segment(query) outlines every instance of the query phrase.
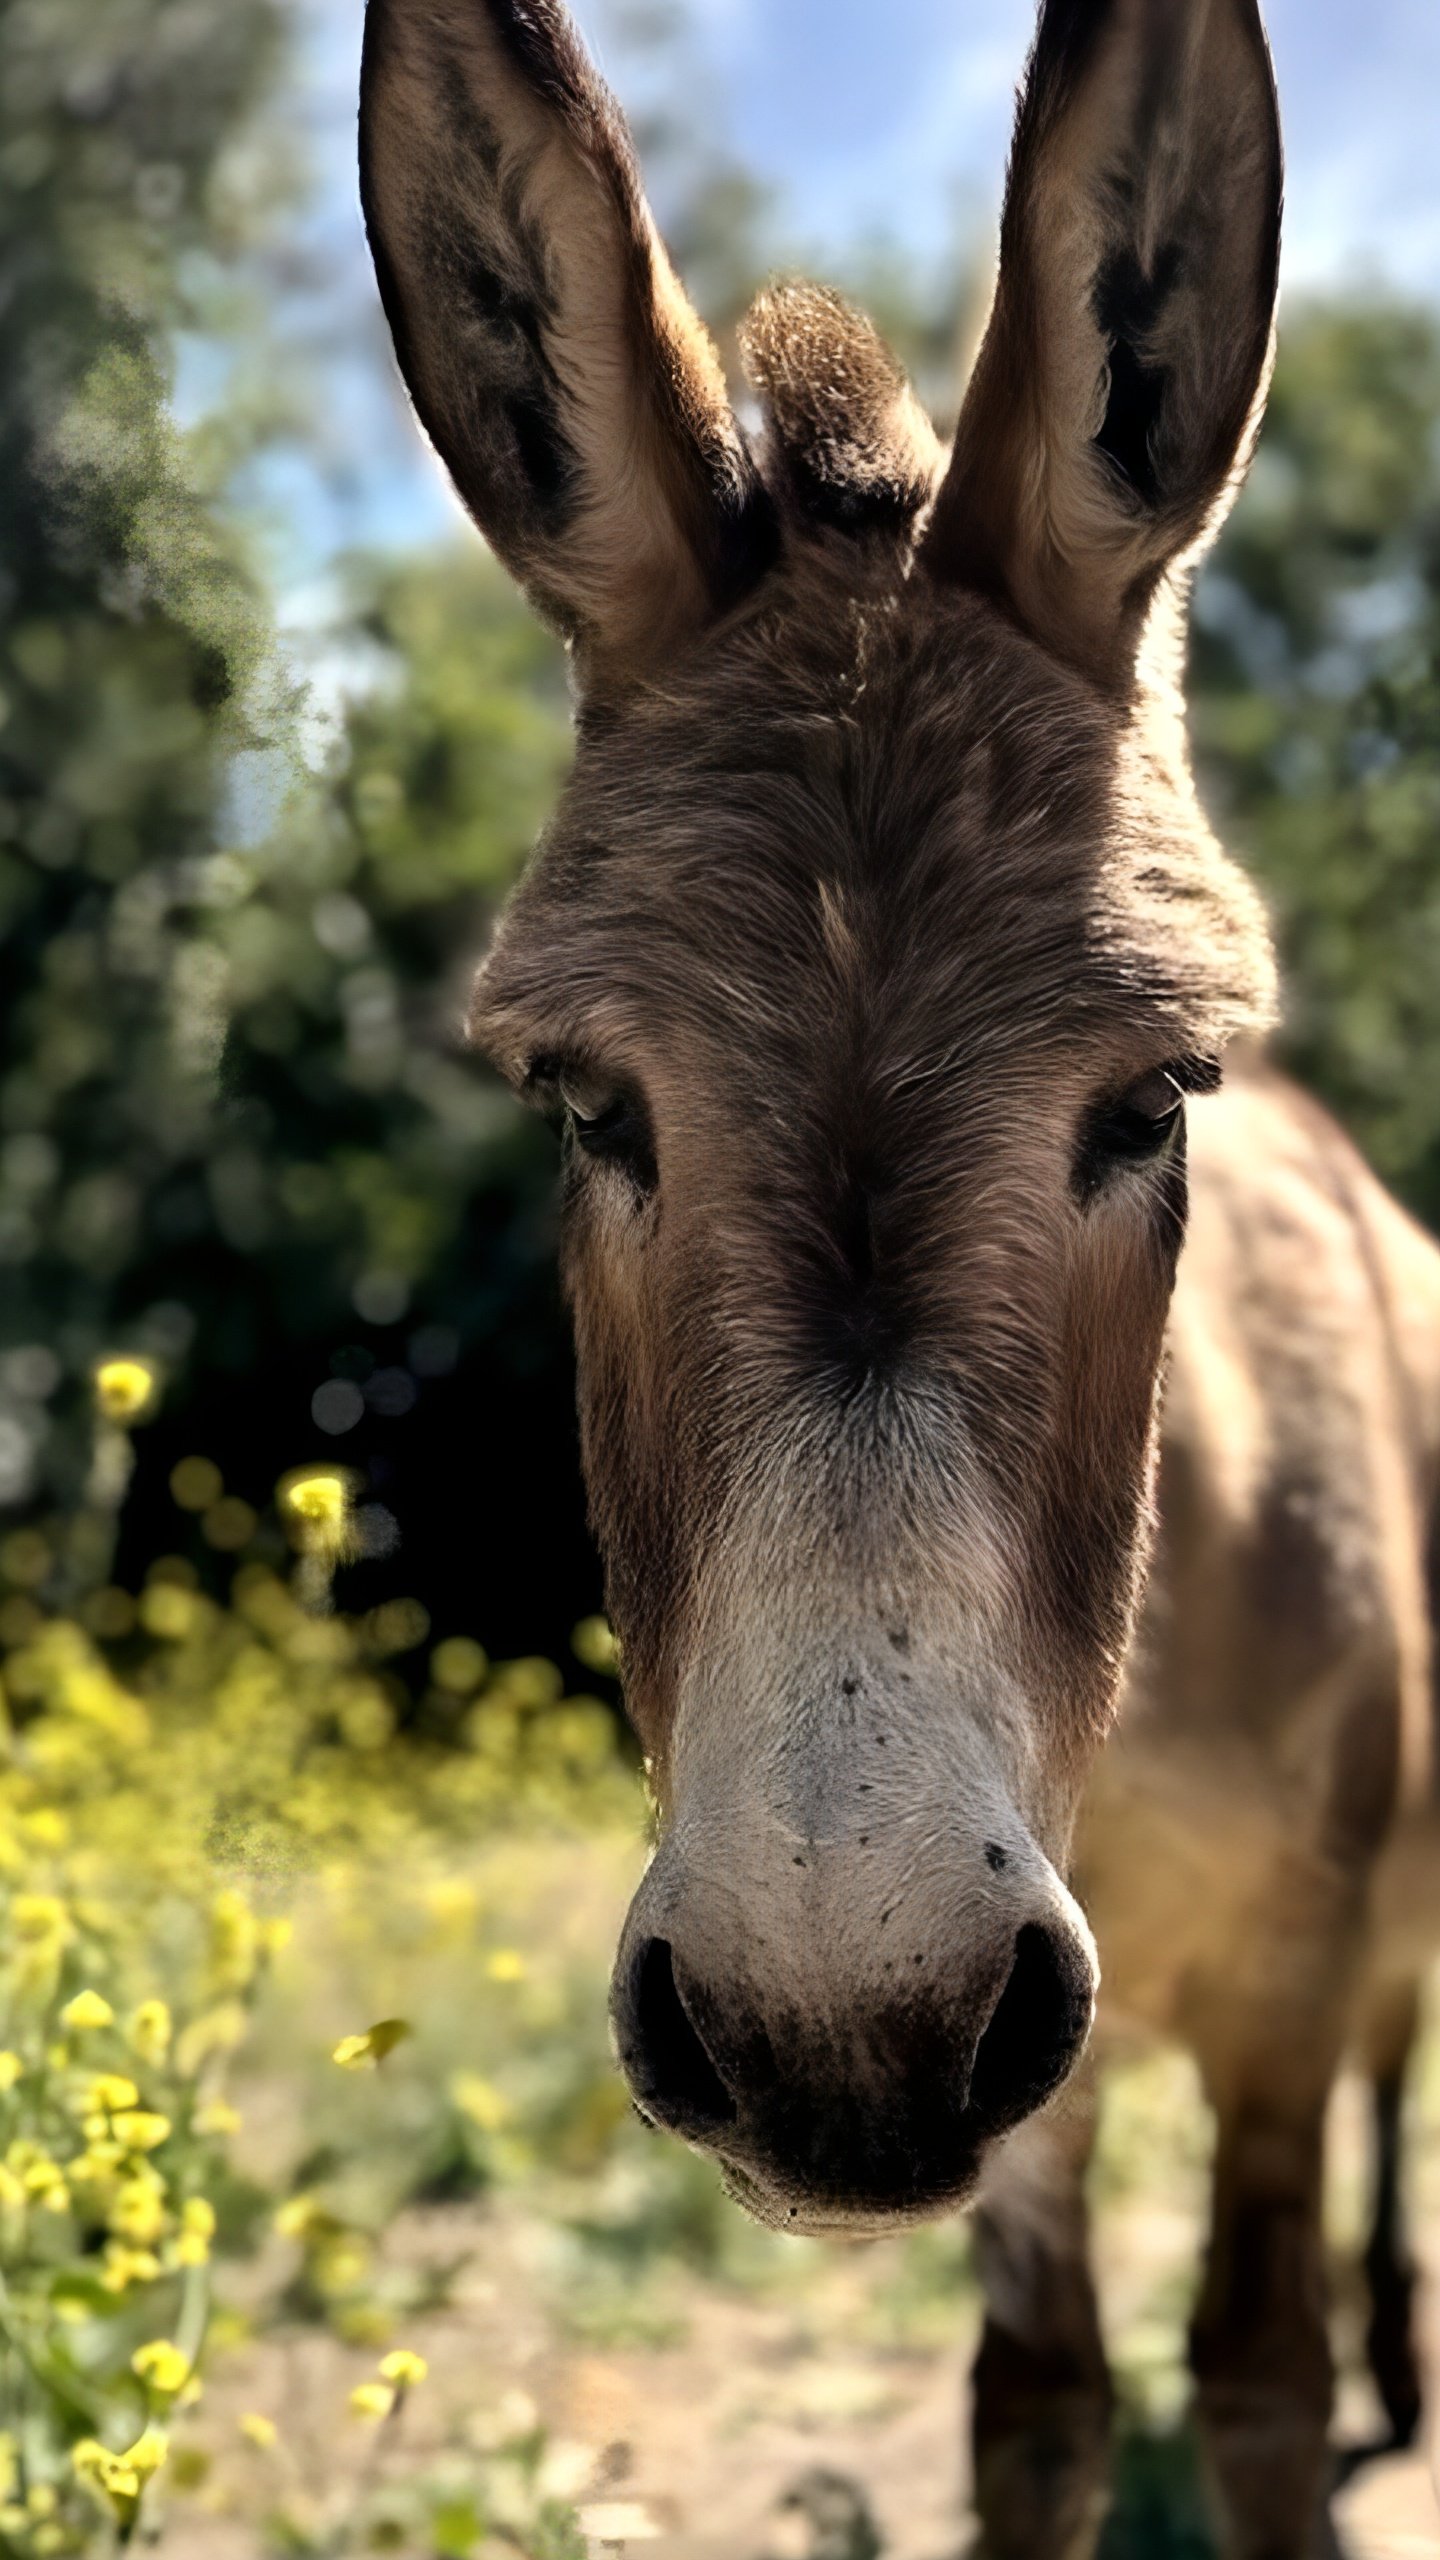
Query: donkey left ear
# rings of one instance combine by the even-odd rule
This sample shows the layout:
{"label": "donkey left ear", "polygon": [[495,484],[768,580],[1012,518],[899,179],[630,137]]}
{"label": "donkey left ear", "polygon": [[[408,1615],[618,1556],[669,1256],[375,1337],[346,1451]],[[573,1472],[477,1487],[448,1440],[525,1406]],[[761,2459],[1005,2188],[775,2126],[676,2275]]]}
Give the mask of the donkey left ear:
{"label": "donkey left ear", "polygon": [[1018,116],[1006,195],[995,300],[921,556],[931,573],[990,591],[1050,646],[1107,683],[1129,677],[1146,611],[1162,573],[1216,530],[1248,464],[1268,374],[1278,261],[1283,166],[1273,76],[1257,0],[1045,0]]}

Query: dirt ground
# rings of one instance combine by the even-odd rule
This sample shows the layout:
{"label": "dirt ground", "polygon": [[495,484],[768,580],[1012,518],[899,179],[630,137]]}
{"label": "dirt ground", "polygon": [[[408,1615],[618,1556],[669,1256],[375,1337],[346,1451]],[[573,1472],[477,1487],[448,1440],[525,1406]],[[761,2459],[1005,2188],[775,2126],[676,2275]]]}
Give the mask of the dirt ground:
{"label": "dirt ground", "polygon": [[[469,2427],[494,2427],[496,2410],[523,2425],[531,2408],[548,2428],[547,2477],[557,2493],[578,2500],[593,2552],[656,2553],[656,2560],[872,2560],[959,2560],[967,2545],[963,2374],[976,2320],[973,2301],[958,2305],[954,2333],[903,2348],[864,2339],[863,2296],[885,2280],[887,2245],[845,2253],[795,2300],[755,2300],[696,2283],[682,2333],[647,2345],[602,2345],[566,2338],[546,2309],[546,2235],[522,2217],[445,2207],[411,2215],[396,2243],[422,2262],[471,2258],[444,2311],[412,2325],[432,2372],[382,2459],[388,2465],[422,2465]],[[283,2426],[290,2502],[319,2516],[354,2451],[344,2412],[347,2390],[373,2362],[311,2328],[265,2338],[218,2369],[203,2427],[216,2462],[202,2500],[176,2538],[189,2560],[256,2560],[271,2546],[236,2509],[255,2511],[257,2455],[240,2441],[236,2419],[247,2408],[272,2412]],[[1348,2560],[1413,2560],[1440,2553],[1440,2515],[1424,2458],[1417,2455],[1370,2465],[1336,2503]],[[1181,2234],[1151,2215],[1108,2235],[1111,2266],[1129,2259],[1120,2293],[1139,2291],[1144,2265],[1173,2252]],[[1105,2551],[1125,2560],[1198,2560],[1202,2547],[1184,2529],[1134,2521]],[[1340,2429],[1363,2434],[1371,2415],[1353,2384],[1341,2398]],[[1440,2373],[1440,2292],[1432,2286],[1427,2318],[1434,2369]]]}

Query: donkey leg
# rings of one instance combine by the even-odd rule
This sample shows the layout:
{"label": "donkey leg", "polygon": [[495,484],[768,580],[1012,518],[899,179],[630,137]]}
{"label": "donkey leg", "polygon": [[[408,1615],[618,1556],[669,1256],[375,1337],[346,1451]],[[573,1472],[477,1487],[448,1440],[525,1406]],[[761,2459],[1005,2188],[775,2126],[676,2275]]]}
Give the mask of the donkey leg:
{"label": "donkey leg", "polygon": [[1406,2237],[1401,2189],[1403,2100],[1406,2070],[1418,2033],[1420,2003],[1418,1987],[1412,1980],[1388,1983],[1368,2004],[1364,2022],[1364,2057],[1372,2088],[1375,2151],[1372,2230],[1363,2261],[1372,2310],[1365,2338],[1368,2362],[1389,2424],[1391,2446],[1405,2449],[1415,2441],[1422,2407],[1421,2381],[1413,2324],[1415,2272]]}
{"label": "donkey leg", "polygon": [[975,2501],[980,2529],[976,2560],[1091,2560],[1105,2515],[1112,2395],[1089,2268],[1085,2176],[1094,2133],[1094,2092],[1088,2076],[1056,2105],[1009,2136],[991,2172],[975,2220],[977,2262],[986,2302],[985,2320],[972,2380]]}
{"label": "donkey leg", "polygon": [[1326,2511],[1330,2468],[1327,2440],[1333,2378],[1327,2331],[1321,2222],[1322,2141],[1326,2091],[1290,2043],[1276,2039],[1263,2078],[1236,2082],[1216,2098],[1218,2119],[1212,2227],[1203,2288],[1190,2339],[1200,2419],[1227,2529],[1227,2560],[1311,2560],[1337,2549]]}

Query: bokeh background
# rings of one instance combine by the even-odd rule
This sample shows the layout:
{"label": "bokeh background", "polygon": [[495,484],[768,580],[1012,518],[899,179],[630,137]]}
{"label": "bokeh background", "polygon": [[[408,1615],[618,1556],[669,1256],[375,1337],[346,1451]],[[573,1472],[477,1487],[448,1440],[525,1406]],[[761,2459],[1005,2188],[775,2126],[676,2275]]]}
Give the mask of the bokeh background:
{"label": "bokeh background", "polygon": [[[0,1637],[8,1656],[0,1869],[11,1953],[0,2077],[0,2552],[44,2557],[164,2520],[177,2550],[568,2554],[659,2534],[674,2553],[937,2560],[962,2500],[956,2341],[973,2309],[963,2233],[929,2235],[853,2263],[746,2233],[700,2168],[633,2129],[604,2056],[604,1955],[644,1834],[577,1475],[569,1349],[553,1276],[553,1141],[501,1095],[456,1036],[470,967],[566,767],[565,670],[464,523],[402,407],[368,273],[353,179],[359,0],[0,0],[0,1503]],[[1272,899],[1288,975],[1287,1053],[1422,1219],[1440,1221],[1440,31],[1431,0],[1276,0],[1270,12],[1290,138],[1289,229],[1280,358],[1261,458],[1198,595],[1190,697],[1206,799]],[[1029,0],[844,0],[590,0],[584,26],[632,113],[665,234],[721,345],[767,273],[800,265],[869,305],[945,421],[984,300],[1013,84],[1030,32]],[[1112,2550],[1204,2552],[1203,2501],[1171,2422],[1206,2135],[1179,2067],[1159,2061],[1117,2097],[1101,2169],[1134,2440]],[[430,2324],[433,2374],[378,2414],[346,2406],[408,2323]],[[343,1482],[344,1537],[285,1498],[297,1470]],[[1336,2249],[1358,2225],[1365,2162],[1340,2124]],[[331,2048],[393,2013],[412,2032],[336,2067]],[[180,2347],[170,2388],[131,2363],[156,2341]],[[108,2122],[139,2111],[168,2126],[146,2150]],[[146,2427],[167,2458],[104,2474],[134,2443]],[[91,2066],[135,2095],[97,2108]],[[110,2024],[64,2023],[90,1989]],[[209,2400],[184,2402],[205,2339]]]}

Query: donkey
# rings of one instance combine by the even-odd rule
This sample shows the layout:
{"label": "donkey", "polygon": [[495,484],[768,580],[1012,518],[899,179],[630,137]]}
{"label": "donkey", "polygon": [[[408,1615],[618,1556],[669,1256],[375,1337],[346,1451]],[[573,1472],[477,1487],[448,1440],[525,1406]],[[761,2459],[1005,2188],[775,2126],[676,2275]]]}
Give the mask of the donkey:
{"label": "donkey", "polygon": [[[1370,1964],[1393,2020],[1416,1959],[1372,1953],[1366,1920],[1386,1843],[1421,1866],[1432,1704],[1426,1553],[1440,1467],[1440,1260],[1320,1112],[1264,1061],[1276,975],[1261,901],[1210,835],[1189,774],[1179,683],[1186,584],[1244,474],[1268,378],[1282,170],[1272,73],[1255,0],[1046,0],[1018,112],[993,309],[948,456],[874,330],[829,292],[794,283],[763,293],[741,333],[759,427],[743,425],[653,227],[624,125],[556,0],[369,0],[362,91],[362,195],[383,301],[414,407],[478,526],[572,649],[580,707],[573,777],[479,976],[473,1033],[520,1093],[564,1124],[564,1268],[577,1336],[584,1468],[660,1837],[623,1929],[611,2003],[618,2054],[642,2114],[713,2155],[751,2213],[790,2231],[869,2233],[977,2199],[987,2311],[974,2385],[975,2497],[986,2554],[1081,2560],[1100,2530],[1109,2385],[1086,2257],[1087,2043],[1103,1961],[1102,2031],[1179,2037],[1196,2057],[1216,2120],[1215,2209],[1191,2352],[1228,2546],[1245,2560],[1309,2560],[1327,2538],[1327,2338],[1319,2218],[1322,2112]],[[1377,2322],[1396,2415],[1415,2417],[1404,2277],[1387,2220],[1377,2255]]]}

